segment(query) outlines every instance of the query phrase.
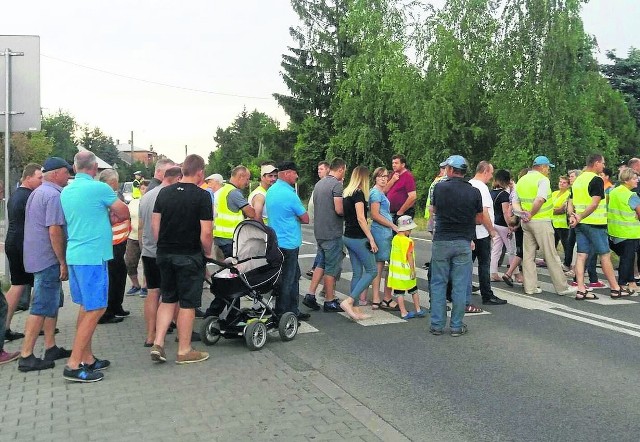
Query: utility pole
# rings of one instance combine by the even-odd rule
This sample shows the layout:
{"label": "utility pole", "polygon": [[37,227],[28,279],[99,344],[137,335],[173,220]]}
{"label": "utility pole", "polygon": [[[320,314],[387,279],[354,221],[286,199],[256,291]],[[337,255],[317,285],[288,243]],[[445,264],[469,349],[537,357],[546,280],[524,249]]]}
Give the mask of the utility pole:
{"label": "utility pole", "polygon": [[185,159],[188,154],[187,151],[188,153],[187,146],[186,144],[185,147]]}
{"label": "utility pole", "polygon": [[135,132],[131,131],[130,144],[131,142],[131,164],[133,167],[134,159],[134,133]]}

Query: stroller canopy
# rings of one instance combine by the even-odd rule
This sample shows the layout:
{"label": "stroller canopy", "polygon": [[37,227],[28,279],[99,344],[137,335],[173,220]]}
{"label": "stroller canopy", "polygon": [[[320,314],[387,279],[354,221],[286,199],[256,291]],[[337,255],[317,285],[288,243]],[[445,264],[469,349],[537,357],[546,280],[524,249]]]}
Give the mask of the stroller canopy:
{"label": "stroller canopy", "polygon": [[283,260],[283,256],[277,245],[277,239],[275,231],[271,228],[255,220],[246,220],[239,223],[234,232],[233,243],[233,255],[239,263],[237,267],[240,272],[245,273],[257,268],[265,266],[277,268],[281,267]]}

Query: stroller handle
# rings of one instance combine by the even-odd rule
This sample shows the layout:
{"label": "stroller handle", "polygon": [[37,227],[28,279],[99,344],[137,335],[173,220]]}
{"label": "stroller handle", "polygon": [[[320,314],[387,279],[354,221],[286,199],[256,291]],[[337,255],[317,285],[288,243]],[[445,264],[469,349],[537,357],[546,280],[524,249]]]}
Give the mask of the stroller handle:
{"label": "stroller handle", "polygon": [[205,256],[205,261],[208,263],[212,263],[224,268],[234,268],[234,264],[216,260],[217,259],[210,258]]}

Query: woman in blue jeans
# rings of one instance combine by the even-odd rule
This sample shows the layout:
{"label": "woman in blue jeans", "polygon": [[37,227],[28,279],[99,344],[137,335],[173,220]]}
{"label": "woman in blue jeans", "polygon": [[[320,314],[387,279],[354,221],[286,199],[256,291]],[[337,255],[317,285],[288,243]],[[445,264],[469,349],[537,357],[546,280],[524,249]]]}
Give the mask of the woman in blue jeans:
{"label": "woman in blue jeans", "polygon": [[369,228],[367,221],[369,190],[369,173],[367,167],[359,166],[353,170],[350,181],[343,191],[343,211],[345,229],[343,239],[344,244],[348,249],[353,273],[350,290],[350,296],[341,302],[340,306],[352,319],[357,320],[367,319],[371,316],[360,312],[357,306],[359,296],[370,284],[377,274],[377,268],[374,254],[379,250]]}

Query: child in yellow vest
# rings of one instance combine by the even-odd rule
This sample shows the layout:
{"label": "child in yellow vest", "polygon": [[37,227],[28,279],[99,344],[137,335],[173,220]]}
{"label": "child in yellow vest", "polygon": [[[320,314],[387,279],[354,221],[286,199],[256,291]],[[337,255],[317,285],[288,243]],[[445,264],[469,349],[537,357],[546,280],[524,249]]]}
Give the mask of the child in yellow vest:
{"label": "child in yellow vest", "polygon": [[[414,241],[410,238],[411,231],[417,227],[412,218],[407,215],[400,216],[397,221],[398,229],[398,233],[393,237],[389,266],[389,271],[387,281],[387,285],[393,290],[394,294],[397,298],[397,302],[403,319],[409,319],[426,316],[426,311],[420,308],[415,267]],[[405,291],[412,295],[415,311],[407,312],[404,301]]]}

